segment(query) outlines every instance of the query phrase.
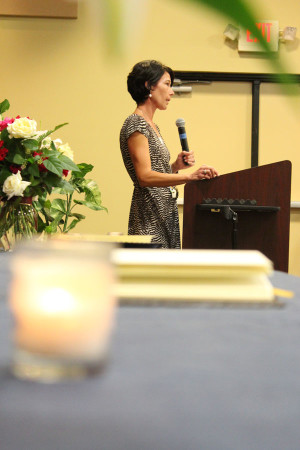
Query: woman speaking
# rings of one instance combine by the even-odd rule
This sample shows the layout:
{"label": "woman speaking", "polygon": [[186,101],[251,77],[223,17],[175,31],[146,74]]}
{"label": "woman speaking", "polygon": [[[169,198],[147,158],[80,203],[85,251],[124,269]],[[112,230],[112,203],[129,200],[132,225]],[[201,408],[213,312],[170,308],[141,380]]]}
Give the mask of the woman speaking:
{"label": "woman speaking", "polygon": [[182,151],[178,155],[176,160],[170,164],[170,155],[158,127],[153,121],[154,114],[157,109],[166,110],[174,92],[172,88],[174,77],[173,70],[154,60],[138,62],[128,76],[127,83],[128,90],[136,104],[135,110],[125,121],[120,133],[120,146],[125,167],[134,184],[129,220],[128,235],[153,235],[152,242],[161,244],[162,248],[180,248],[180,236],[177,203],[177,191],[175,186],[194,180],[209,179],[218,175],[217,171],[212,167],[203,165],[195,171],[189,174],[179,173],[180,170],[190,167],[195,164],[194,153]]}

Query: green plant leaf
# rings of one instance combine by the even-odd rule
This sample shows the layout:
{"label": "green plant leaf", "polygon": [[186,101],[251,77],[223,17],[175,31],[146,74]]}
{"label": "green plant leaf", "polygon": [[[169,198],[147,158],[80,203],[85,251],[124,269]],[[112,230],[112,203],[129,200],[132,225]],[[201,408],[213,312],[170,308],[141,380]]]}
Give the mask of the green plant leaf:
{"label": "green plant leaf", "polygon": [[77,172],[79,171],[78,167],[71,159],[66,156],[62,154],[58,157],[63,169],[68,170],[74,171]]}
{"label": "green plant leaf", "polygon": [[75,227],[80,220],[74,219],[71,223],[67,228],[66,232],[68,232]]}
{"label": "green plant leaf", "polygon": [[28,166],[28,173],[34,177],[38,178],[40,174],[37,164],[32,164]]}
{"label": "green plant leaf", "polygon": [[10,104],[8,100],[6,99],[0,103],[0,114],[2,114],[7,111],[10,107]]}
{"label": "green plant leaf", "polygon": [[74,188],[71,183],[66,180],[61,179],[58,185],[58,186],[53,188],[53,193],[64,194],[71,194],[74,192]]}
{"label": "green plant leaf", "polygon": [[60,199],[54,199],[51,205],[50,212],[51,210],[51,215],[54,217],[56,217],[58,213],[66,214],[66,200]]}
{"label": "green plant leaf", "polygon": [[43,163],[46,168],[53,173],[59,176],[62,176],[62,172],[63,170],[62,166],[60,162],[57,158],[53,157],[50,156],[49,158],[44,160]]}
{"label": "green plant leaf", "polygon": [[41,151],[43,152],[43,156],[47,157],[52,156],[52,157],[54,156],[58,158],[61,153],[55,148],[54,149],[50,148],[51,149],[45,148],[44,147]]}
{"label": "green plant leaf", "polygon": [[59,225],[59,224],[63,223],[62,218],[64,215],[64,213],[61,213],[57,212],[57,213],[54,218],[53,215],[50,220],[51,220],[51,222],[45,229],[46,232],[50,234],[52,233],[56,233],[57,232],[57,228]]}
{"label": "green plant leaf", "polygon": [[31,151],[37,151],[39,148],[39,144],[37,140],[33,139],[24,139],[26,140],[22,140],[22,145],[27,149]]}
{"label": "green plant leaf", "polygon": [[26,161],[24,157],[17,153],[13,156],[12,161],[13,163],[17,165],[21,165]]}
{"label": "green plant leaf", "polygon": [[62,123],[64,124],[57,125],[54,129],[50,130],[39,136],[37,140],[38,140],[39,144],[40,143],[48,136],[59,129],[68,124],[69,123]]}
{"label": "green plant leaf", "polygon": [[3,168],[0,172],[0,184],[2,187],[4,182],[8,176],[12,175],[12,173],[7,169],[9,168],[4,167]]}
{"label": "green plant leaf", "polygon": [[81,214],[76,213],[72,213],[71,215],[70,213],[70,217],[74,217],[78,219],[79,221],[85,219],[86,216],[85,216]]}
{"label": "green plant leaf", "polygon": [[101,205],[101,194],[98,186],[96,182],[90,179],[84,181],[82,184],[82,187],[85,193],[85,200],[96,205],[102,206]]}
{"label": "green plant leaf", "polygon": [[62,180],[61,175],[58,176],[58,175],[52,172],[45,172],[41,173],[41,181],[52,191],[53,187],[60,186],[60,184]]}
{"label": "green plant leaf", "polygon": [[74,203],[85,206],[91,209],[96,211],[105,210],[107,212],[108,212],[107,208],[101,205],[99,205],[95,203],[83,200],[74,200]]}
{"label": "green plant leaf", "polygon": [[43,196],[40,195],[37,200],[36,199],[33,203],[33,205],[38,212],[45,208],[49,207],[49,208],[51,207],[51,203],[50,200],[45,200]]}
{"label": "green plant leaf", "polygon": [[84,163],[79,163],[81,164],[77,164],[77,166],[79,170],[79,172],[75,172],[72,176],[78,178],[84,178],[87,173],[91,172],[94,167],[93,165]]}
{"label": "green plant leaf", "polygon": [[49,225],[45,227],[44,231],[48,234],[53,234],[57,232],[57,230],[59,222],[55,221],[52,221]]}

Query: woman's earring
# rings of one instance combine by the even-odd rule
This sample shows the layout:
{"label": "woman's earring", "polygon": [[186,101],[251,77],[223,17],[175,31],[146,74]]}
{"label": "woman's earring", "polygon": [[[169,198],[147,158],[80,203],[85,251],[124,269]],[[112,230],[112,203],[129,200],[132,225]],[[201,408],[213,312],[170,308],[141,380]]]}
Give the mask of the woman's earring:
{"label": "woman's earring", "polygon": [[149,95],[149,98],[153,97],[152,96],[151,92]]}

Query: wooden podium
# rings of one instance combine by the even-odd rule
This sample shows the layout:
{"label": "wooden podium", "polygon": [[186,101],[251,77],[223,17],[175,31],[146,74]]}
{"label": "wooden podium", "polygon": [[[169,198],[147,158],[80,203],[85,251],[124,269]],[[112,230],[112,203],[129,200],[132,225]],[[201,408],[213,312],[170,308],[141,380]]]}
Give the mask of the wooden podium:
{"label": "wooden podium", "polygon": [[183,242],[183,249],[233,249],[258,249],[273,261],[275,270],[288,272],[290,212],[291,172],[291,161],[282,161],[274,163],[223,175],[210,180],[195,181],[186,184],[184,191]]}

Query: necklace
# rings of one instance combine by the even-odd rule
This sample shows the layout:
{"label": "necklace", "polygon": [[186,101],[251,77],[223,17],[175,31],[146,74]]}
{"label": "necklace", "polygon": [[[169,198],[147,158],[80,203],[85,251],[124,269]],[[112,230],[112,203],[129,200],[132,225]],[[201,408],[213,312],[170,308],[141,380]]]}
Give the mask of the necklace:
{"label": "necklace", "polygon": [[158,131],[156,126],[152,120],[148,118],[147,117],[144,113],[143,110],[138,107],[135,109],[138,110],[142,116],[145,120],[150,126],[154,131],[160,142],[163,143],[163,140],[160,135]]}
{"label": "necklace", "polygon": [[149,117],[147,117],[143,111],[143,110],[138,107],[135,109],[138,110],[143,117],[147,122],[148,123],[152,126],[154,125],[152,119],[149,119]]}

